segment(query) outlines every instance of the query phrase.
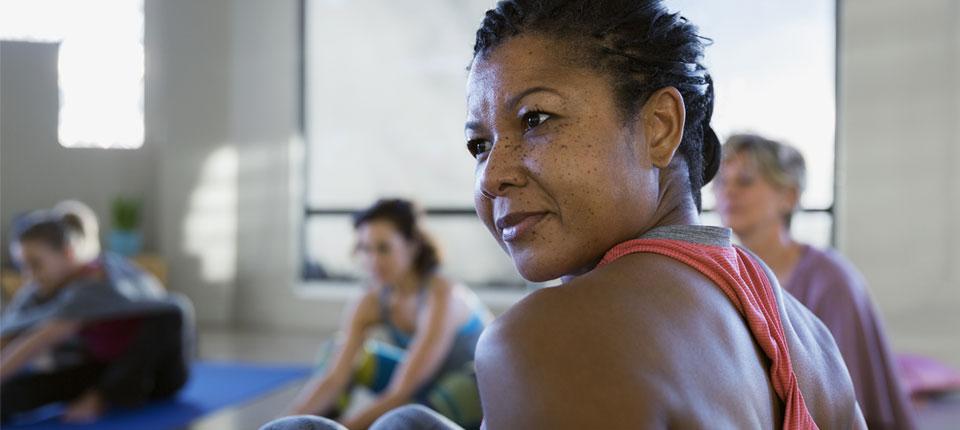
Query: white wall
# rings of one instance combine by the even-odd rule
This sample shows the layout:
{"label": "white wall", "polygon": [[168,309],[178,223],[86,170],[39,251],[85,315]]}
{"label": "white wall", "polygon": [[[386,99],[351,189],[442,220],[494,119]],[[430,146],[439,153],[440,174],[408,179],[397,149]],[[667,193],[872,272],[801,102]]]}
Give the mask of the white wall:
{"label": "white wall", "polygon": [[345,294],[322,299],[297,296],[293,287],[299,282],[300,264],[299,238],[303,209],[302,145],[298,129],[299,101],[298,2],[294,0],[266,2],[255,0],[241,0],[234,3],[233,24],[234,39],[230,49],[234,56],[232,131],[237,138],[241,171],[240,227],[238,265],[237,323],[260,328],[301,328],[327,331],[337,323]]}
{"label": "white wall", "polygon": [[2,253],[6,258],[9,226],[14,215],[27,211],[50,207],[59,201],[69,198],[79,199],[90,205],[100,217],[101,235],[105,239],[110,229],[110,203],[116,196],[141,197],[144,205],[142,222],[145,250],[155,250],[157,235],[155,169],[156,145],[149,141],[137,150],[78,148],[64,148],[58,142],[57,134],[58,108],[57,58],[58,44],[3,41],[0,45],[0,159],[0,223],[2,227]]}
{"label": "white wall", "polygon": [[236,146],[231,130],[232,77],[234,73],[231,48],[233,41],[232,12],[233,2],[226,0],[147,0],[145,4],[146,100],[146,118],[148,138],[156,141],[161,150],[157,160],[160,228],[160,247],[170,267],[169,282],[171,289],[182,291],[194,300],[201,324],[229,324],[233,317],[235,294],[237,239],[237,173]]}
{"label": "white wall", "polygon": [[298,112],[298,1],[218,0],[146,0],[146,50],[148,59],[147,106],[148,134],[163,143],[159,166],[162,250],[171,267],[171,287],[189,295],[195,303],[200,321],[208,325],[244,325],[259,329],[286,328],[327,331],[336,324],[343,301],[302,300],[293,292],[300,272],[298,239],[302,209]]}
{"label": "white wall", "polygon": [[843,1],[840,29],[840,152],[838,184],[840,188],[838,229],[841,249],[864,271],[892,334],[894,344],[900,348],[933,354],[960,365],[960,340],[955,332],[960,326],[960,163],[960,2],[953,0],[925,0],[906,2],[894,0]]}

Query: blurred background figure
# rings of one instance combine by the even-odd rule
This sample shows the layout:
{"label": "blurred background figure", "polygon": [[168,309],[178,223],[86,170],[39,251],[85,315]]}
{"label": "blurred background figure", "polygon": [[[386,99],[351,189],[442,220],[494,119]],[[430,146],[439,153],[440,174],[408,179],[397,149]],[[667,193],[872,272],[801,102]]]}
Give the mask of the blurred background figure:
{"label": "blurred background figure", "polygon": [[145,297],[159,297],[165,294],[164,287],[156,276],[144,270],[125,257],[111,250],[103,250],[100,243],[100,230],[99,223],[96,213],[86,204],[77,200],[65,200],[56,204],[52,210],[55,214],[66,216],[71,215],[80,221],[83,233],[82,242],[78,244],[80,248],[78,252],[86,258],[100,258],[109,277],[118,289],[129,295],[135,295]]}
{"label": "blurred background figure", "polygon": [[[850,262],[833,249],[821,249],[796,241],[791,235],[790,227],[793,214],[797,211],[806,181],[806,170],[803,156],[795,148],[757,135],[739,134],[729,138],[724,145],[722,166],[714,186],[718,211],[724,225],[730,227],[745,246],[762,258],[774,271],[781,284],[821,319],[831,331],[840,349],[852,378],[863,413],[871,429],[914,429],[914,414],[905,386],[924,392],[923,387],[904,379],[898,368],[898,363],[890,348],[881,319],[872,301],[864,278]],[[906,360],[907,367],[916,361]]]}
{"label": "blurred background figure", "polygon": [[150,400],[169,397],[177,392],[187,380],[189,359],[192,352],[192,309],[184,296],[167,294],[158,281],[120,256],[110,253],[101,253],[96,216],[89,207],[78,201],[65,201],[50,210],[35,211],[19,219],[18,234],[10,248],[22,271],[26,282],[3,310],[0,344],[3,362],[0,366],[3,393],[2,420],[9,420],[15,414],[56,402],[69,402],[62,419],[75,422],[92,421],[112,406],[137,407]]}
{"label": "blurred background figure", "polygon": [[[301,392],[290,410],[290,414],[317,414],[341,419],[350,430],[366,428],[387,411],[411,402],[424,404],[467,428],[479,428],[481,418],[480,401],[473,368],[474,351],[482,331],[493,316],[469,289],[441,274],[442,259],[436,244],[421,226],[419,212],[412,202],[399,199],[383,199],[355,215],[354,222],[357,239],[355,252],[370,282],[359,300],[348,307],[341,326],[342,335],[338,341],[325,344],[321,351],[320,370]],[[375,401],[346,415],[352,387],[360,385],[376,393]],[[373,328],[385,328],[388,341],[371,340]]]}

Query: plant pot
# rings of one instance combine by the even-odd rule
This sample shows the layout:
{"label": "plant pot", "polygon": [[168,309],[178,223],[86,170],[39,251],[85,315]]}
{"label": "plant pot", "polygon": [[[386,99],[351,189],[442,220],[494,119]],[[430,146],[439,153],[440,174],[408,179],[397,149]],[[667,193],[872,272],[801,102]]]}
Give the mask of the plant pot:
{"label": "plant pot", "polygon": [[110,249],[116,253],[128,257],[132,257],[138,255],[142,249],[142,233],[139,231],[131,231],[113,230],[109,237]]}

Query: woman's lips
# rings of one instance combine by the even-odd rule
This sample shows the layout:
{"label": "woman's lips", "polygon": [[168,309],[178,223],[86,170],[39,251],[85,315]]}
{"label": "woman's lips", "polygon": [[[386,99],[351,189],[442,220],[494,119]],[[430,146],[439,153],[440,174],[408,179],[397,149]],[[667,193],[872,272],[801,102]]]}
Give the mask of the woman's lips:
{"label": "woman's lips", "polygon": [[500,218],[496,222],[497,227],[501,232],[501,237],[504,242],[510,242],[517,241],[532,230],[547,214],[546,212],[516,212]]}

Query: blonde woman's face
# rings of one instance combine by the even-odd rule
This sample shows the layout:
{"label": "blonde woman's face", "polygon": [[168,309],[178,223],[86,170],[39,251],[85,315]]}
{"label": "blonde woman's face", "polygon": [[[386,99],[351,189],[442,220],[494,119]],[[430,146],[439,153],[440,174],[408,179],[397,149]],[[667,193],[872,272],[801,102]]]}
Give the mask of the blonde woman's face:
{"label": "blonde woman's face", "polygon": [[742,154],[737,154],[725,160],[722,164],[713,185],[718,210],[723,224],[733,230],[740,237],[764,226],[784,224],[784,217],[794,209],[796,192],[773,184],[764,177],[755,162],[750,158]]}

